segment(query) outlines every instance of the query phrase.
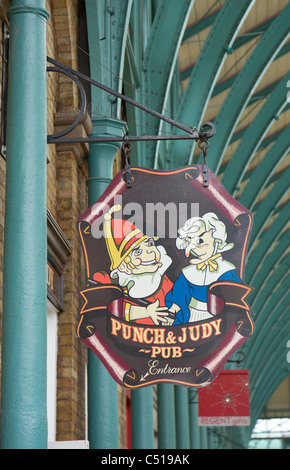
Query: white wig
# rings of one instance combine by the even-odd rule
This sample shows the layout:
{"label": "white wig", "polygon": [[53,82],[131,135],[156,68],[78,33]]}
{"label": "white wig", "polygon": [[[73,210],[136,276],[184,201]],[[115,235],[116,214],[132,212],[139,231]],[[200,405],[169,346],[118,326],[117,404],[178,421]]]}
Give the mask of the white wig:
{"label": "white wig", "polygon": [[232,249],[234,245],[233,243],[228,244],[226,243],[227,237],[226,226],[218,217],[215,213],[210,212],[201,217],[193,217],[187,220],[182,228],[181,227],[178,231],[179,236],[176,240],[176,245],[178,249],[185,249],[189,243],[186,239],[189,233],[193,233],[197,232],[201,229],[207,232],[212,230],[212,235],[215,240],[215,253],[226,251]]}

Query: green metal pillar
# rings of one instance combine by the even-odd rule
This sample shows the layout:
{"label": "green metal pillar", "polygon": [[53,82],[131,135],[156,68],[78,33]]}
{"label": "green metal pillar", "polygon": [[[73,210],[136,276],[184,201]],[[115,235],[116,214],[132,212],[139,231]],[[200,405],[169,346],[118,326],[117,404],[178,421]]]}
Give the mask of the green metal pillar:
{"label": "green metal pillar", "polygon": [[201,426],[200,429],[200,444],[201,442],[200,448],[203,449],[208,449],[208,428],[203,426]]}
{"label": "green metal pillar", "polygon": [[193,449],[200,449],[200,436],[198,422],[198,391],[197,391],[193,389],[189,389],[189,414],[190,436],[190,448]]}
{"label": "green metal pillar", "polygon": [[[118,396],[117,385],[95,354],[89,350],[88,363],[88,436],[91,449],[117,449],[119,440],[118,427]],[[122,144],[116,142],[114,143],[91,143],[88,157],[89,171],[89,177],[87,182],[89,194],[89,205],[92,205],[103,193],[112,179],[112,170],[114,157]],[[105,136],[123,136],[125,131],[125,123],[121,121],[107,118],[93,120],[93,130],[92,137]]]}
{"label": "green metal pillar", "polygon": [[46,24],[48,13],[45,9],[45,0],[12,0],[9,12],[10,33],[9,89],[7,125],[7,158],[4,263],[3,328],[2,333],[2,401],[1,424],[1,448],[6,449],[34,449],[47,447],[46,372],[46,261],[47,254],[46,237],[46,141],[47,137],[46,122]]}
{"label": "green metal pillar", "polygon": [[176,449],[176,439],[175,416],[174,389],[174,386],[170,384],[159,384],[158,387],[158,449]]}
{"label": "green metal pillar", "polygon": [[147,387],[142,389],[132,391],[131,394],[132,426],[132,449],[154,449],[154,433],[153,410],[153,394],[152,387]]}
{"label": "green metal pillar", "polygon": [[175,402],[176,424],[176,435],[177,449],[189,449],[190,447],[189,419],[189,406],[188,389],[184,387],[180,386],[175,386]]}

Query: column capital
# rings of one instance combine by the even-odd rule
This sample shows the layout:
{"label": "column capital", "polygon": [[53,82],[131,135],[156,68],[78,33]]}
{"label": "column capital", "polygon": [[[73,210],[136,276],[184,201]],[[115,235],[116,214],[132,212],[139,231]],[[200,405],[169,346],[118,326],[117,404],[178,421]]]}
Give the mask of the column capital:
{"label": "column capital", "polygon": [[[106,136],[106,135],[110,136],[123,137],[127,130],[127,126],[126,122],[117,119],[111,118],[106,118],[102,118],[92,119],[93,128],[92,137],[102,136]],[[115,142],[111,143],[120,147],[122,143]]]}
{"label": "column capital", "polygon": [[88,156],[89,172],[89,176],[87,183],[89,190],[89,200],[91,204],[96,201],[106,189],[112,178],[113,168],[113,162],[116,154],[121,147],[122,139],[121,139],[127,130],[126,122],[115,119],[108,118],[92,119],[93,128],[92,137],[105,136],[116,136],[121,138],[120,142],[92,142],[90,145],[90,151]]}
{"label": "column capital", "polygon": [[25,4],[14,6],[12,1],[12,6],[8,9],[7,13],[7,17],[10,18],[14,15],[19,14],[27,13],[34,14],[37,16],[41,16],[42,17],[46,20],[48,20],[49,16],[49,12],[44,8],[30,4],[25,5]]}

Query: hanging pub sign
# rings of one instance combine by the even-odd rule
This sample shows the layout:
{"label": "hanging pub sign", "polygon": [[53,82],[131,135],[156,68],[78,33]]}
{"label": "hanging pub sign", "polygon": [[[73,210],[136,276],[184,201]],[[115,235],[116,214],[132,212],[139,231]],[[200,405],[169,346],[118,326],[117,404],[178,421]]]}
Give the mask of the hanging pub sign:
{"label": "hanging pub sign", "polygon": [[254,327],[247,298],[252,289],[244,283],[245,260],[253,215],[228,193],[213,173],[208,169],[206,185],[204,177],[204,165],[194,165],[170,171],[163,171],[127,167],[115,176],[105,192],[94,204],[79,217],[77,223],[85,260],[87,285],[80,291],[82,303],[76,334],[100,359],[118,384],[132,389],[164,382],[194,387],[204,386],[212,382],[220,372],[230,355],[252,335]]}
{"label": "hanging pub sign", "polygon": [[211,385],[198,389],[198,420],[199,426],[250,426],[250,403],[249,380],[249,370],[223,370]]}

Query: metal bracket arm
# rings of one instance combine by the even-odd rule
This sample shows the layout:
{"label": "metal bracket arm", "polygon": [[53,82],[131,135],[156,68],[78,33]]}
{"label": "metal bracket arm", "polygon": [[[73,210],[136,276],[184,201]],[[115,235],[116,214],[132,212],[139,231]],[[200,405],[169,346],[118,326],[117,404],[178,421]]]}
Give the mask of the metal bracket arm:
{"label": "metal bracket arm", "polygon": [[[184,140],[193,139],[197,141],[204,140],[205,134],[207,139],[212,137],[215,133],[215,128],[214,124],[208,121],[204,122],[201,126],[201,130],[197,131],[195,127],[192,128],[183,124],[179,123],[136,101],[112,89],[73,69],[64,65],[47,56],[47,61],[53,64],[55,67],[48,67],[47,71],[53,71],[63,73],[69,76],[77,85],[80,91],[81,103],[80,112],[73,124],[66,129],[54,135],[48,135],[47,140],[48,144],[65,143],[96,142],[121,142],[144,141],[167,140]],[[154,135],[152,136],[133,136],[125,135],[121,137],[106,136],[81,138],[60,138],[73,130],[81,120],[86,110],[86,96],[83,86],[78,78],[82,79],[97,87],[150,114],[186,132],[186,134]],[[201,131],[206,127],[210,127],[210,131],[206,133]]]}

